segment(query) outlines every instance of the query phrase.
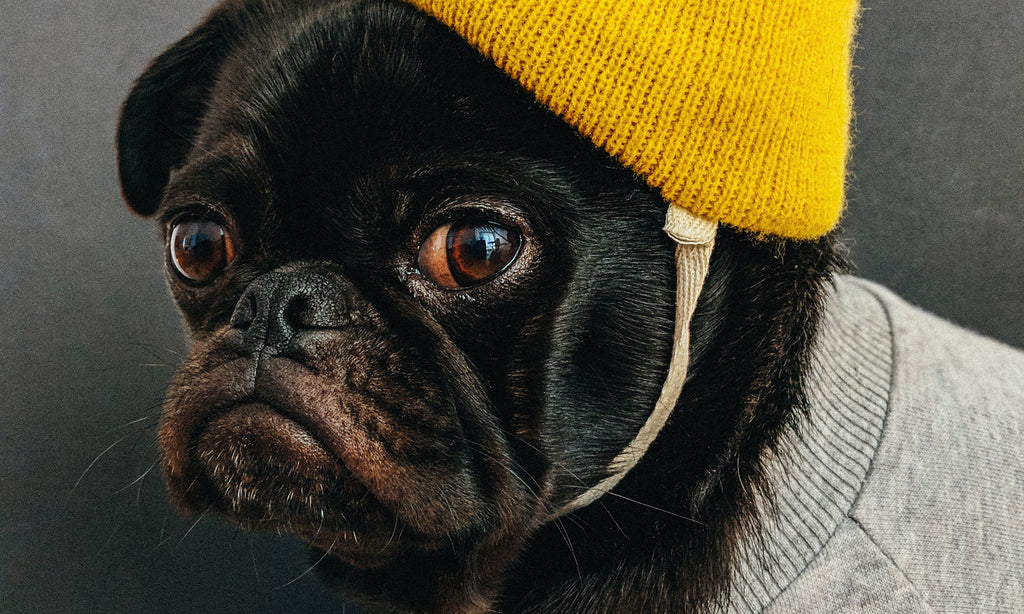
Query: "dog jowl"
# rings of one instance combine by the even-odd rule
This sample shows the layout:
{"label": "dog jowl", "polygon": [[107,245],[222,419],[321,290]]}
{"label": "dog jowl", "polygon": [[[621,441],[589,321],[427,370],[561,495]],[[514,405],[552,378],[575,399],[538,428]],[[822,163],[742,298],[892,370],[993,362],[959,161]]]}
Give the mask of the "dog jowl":
{"label": "dog jowl", "polygon": [[292,531],[310,543],[320,575],[347,598],[382,611],[696,611],[719,596],[728,582],[733,549],[752,515],[762,452],[789,422],[802,399],[801,382],[823,285],[837,262],[831,236],[811,243],[759,238],[722,228],[693,323],[689,377],[672,419],[630,475],[596,503],[562,516],[565,506],[606,477],[608,464],[633,440],[660,395],[672,350],[676,284],[673,242],[661,231],[666,205],[657,192],[569,127],[449,30],[406,4],[387,0],[281,2],[254,0],[221,3],[198,28],[156,59],[136,83],[123,108],[118,141],[122,190],[133,211],[156,219],[166,246],[168,284],[191,332],[192,350],[170,385],[160,431],[164,470],[172,498],[185,512],[213,511],[247,528]]}

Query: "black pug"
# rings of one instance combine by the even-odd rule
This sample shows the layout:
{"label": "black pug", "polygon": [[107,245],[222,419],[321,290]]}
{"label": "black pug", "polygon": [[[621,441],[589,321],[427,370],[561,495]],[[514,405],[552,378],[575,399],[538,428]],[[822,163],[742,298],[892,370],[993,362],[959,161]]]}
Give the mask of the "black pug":
{"label": "black pug", "polygon": [[156,59],[136,83],[124,106],[118,133],[123,194],[134,212],[157,219],[167,250],[167,281],[192,333],[193,349],[171,383],[160,433],[170,494],[182,510],[220,514],[249,529],[291,531],[308,541],[320,575],[347,598],[374,611],[451,612],[697,612],[724,598],[740,540],[757,526],[757,498],[765,493],[764,460],[806,404],[802,384],[826,286],[842,263],[834,234],[815,241],[773,240],[722,227],[692,325],[690,374],[674,414],[646,455],[624,481],[594,504],[560,517],[559,510],[595,483],[648,417],[661,389],[671,353],[675,292],[674,243],[661,231],[666,205],[654,189],[571,129],[448,29],[397,1],[301,2],[225,1],[195,30]]}

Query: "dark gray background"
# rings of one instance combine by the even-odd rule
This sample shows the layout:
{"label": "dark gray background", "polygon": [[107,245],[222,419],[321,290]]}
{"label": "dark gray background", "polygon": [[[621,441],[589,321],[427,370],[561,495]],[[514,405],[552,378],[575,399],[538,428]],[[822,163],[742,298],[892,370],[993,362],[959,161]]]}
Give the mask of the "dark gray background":
{"label": "dark gray background", "polygon": [[[302,547],[294,539],[240,534],[215,520],[181,520],[165,502],[158,469],[147,474],[156,458],[154,426],[164,385],[185,347],[178,320],[160,276],[161,253],[152,225],[129,215],[119,199],[114,166],[113,134],[119,101],[148,59],[186,32],[213,2],[206,0],[0,0],[0,611],[9,612],[308,612],[340,610],[340,602],[317,585],[306,569]],[[969,327],[1019,346],[1024,345],[1024,26],[1024,3],[1019,0],[867,0],[856,54],[857,116],[852,191],[845,223],[851,255],[861,274],[890,286],[914,302]]]}

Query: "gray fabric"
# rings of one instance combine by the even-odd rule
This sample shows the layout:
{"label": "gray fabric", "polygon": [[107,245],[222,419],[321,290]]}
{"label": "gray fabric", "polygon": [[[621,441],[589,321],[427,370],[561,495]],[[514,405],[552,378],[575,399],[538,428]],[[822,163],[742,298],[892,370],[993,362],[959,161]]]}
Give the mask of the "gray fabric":
{"label": "gray fabric", "polygon": [[855,612],[861,614],[907,614],[933,611],[918,591],[902,572],[878,547],[853,520],[846,520],[840,526],[818,557],[794,580],[793,584],[768,606],[765,612],[771,614],[838,612]]}
{"label": "gray fabric", "polygon": [[[768,516],[769,539],[751,544],[745,549],[732,612],[756,612],[766,606],[813,561],[846,517],[859,493],[881,436],[888,403],[892,352],[890,331],[881,305],[870,294],[863,292],[841,292],[842,299],[831,303],[819,332],[818,346],[826,351],[817,351],[809,378],[808,399],[815,413],[784,446],[782,455],[774,461],[776,507],[780,513]],[[847,284],[841,279],[838,286],[843,289]]]}
{"label": "gray fabric", "polygon": [[809,384],[810,415],[771,462],[775,500],[763,502],[765,530],[747,540],[735,576],[729,612],[867,611],[872,612],[1001,612],[1024,610],[1024,353],[963,330],[911,306],[881,287],[859,279],[839,277],[817,343]]}

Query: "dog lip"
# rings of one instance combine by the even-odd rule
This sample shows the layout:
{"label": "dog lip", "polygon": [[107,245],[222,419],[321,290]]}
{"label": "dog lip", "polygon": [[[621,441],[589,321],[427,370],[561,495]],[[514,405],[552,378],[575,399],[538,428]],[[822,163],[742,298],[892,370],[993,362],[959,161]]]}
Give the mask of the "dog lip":
{"label": "dog lip", "polygon": [[[161,422],[160,437],[164,449],[163,466],[171,497],[184,511],[196,513],[212,508],[248,528],[273,528],[299,534],[301,528],[316,527],[325,512],[337,529],[357,527],[361,544],[367,544],[366,532],[387,525],[387,538],[396,520],[410,529],[400,541],[407,546],[421,541],[425,550],[441,544],[452,533],[474,531],[488,523],[487,504],[474,473],[466,469],[466,452],[452,424],[440,424],[454,434],[441,446],[427,450],[438,463],[413,464],[387,450],[392,443],[361,422],[361,411],[375,410],[377,400],[363,388],[362,380],[349,381],[352,372],[348,366],[331,373],[318,372],[305,363],[284,356],[236,355],[215,364],[217,353],[176,376]],[[302,446],[245,424],[233,435],[228,422],[220,422],[241,406],[266,406],[261,410],[275,414],[267,420],[288,420],[302,435],[332,462],[315,461],[312,468],[301,467]],[[258,524],[264,516],[282,520],[272,527]],[[261,501],[271,513],[260,513],[254,506]],[[417,407],[434,407],[424,400]],[[453,515],[453,501],[461,512]],[[434,491],[420,487],[428,483]]]}
{"label": "dog lip", "polygon": [[193,450],[210,427],[235,414],[249,410],[255,410],[257,415],[274,414],[284,419],[287,423],[295,426],[328,454],[335,463],[340,463],[340,461],[320,436],[311,421],[301,413],[284,409],[256,395],[252,395],[237,401],[220,405],[208,414],[202,424],[198,425],[191,437],[190,443]]}
{"label": "dog lip", "polygon": [[[300,527],[320,520],[309,515],[343,495],[335,488],[344,477],[343,466],[314,432],[292,417],[267,403],[257,401],[239,403],[223,409],[209,419],[193,441],[191,456],[194,469],[199,472],[216,508],[240,521],[256,525]],[[258,503],[249,497],[262,492]],[[300,501],[309,501],[305,506],[293,502],[293,497]]]}
{"label": "dog lip", "polygon": [[[286,531],[294,533],[313,545],[366,569],[382,566],[398,552],[410,547],[437,548],[431,540],[414,536],[395,536],[399,521],[366,524],[363,513],[367,512],[362,486],[355,483],[345,467],[300,416],[263,401],[245,400],[219,409],[199,432],[193,447],[193,467],[203,475],[204,488],[209,489],[207,506],[250,529]],[[273,501],[262,497],[258,505],[244,496],[248,492],[274,493]],[[330,509],[338,513],[332,518],[321,515]],[[315,501],[308,509],[301,501]],[[232,441],[241,444],[231,449]]]}
{"label": "dog lip", "polygon": [[[186,440],[190,450],[195,448],[195,444],[209,425],[219,417],[234,410],[240,406],[262,404],[303,428],[322,446],[333,454],[311,418],[301,412],[287,409],[277,402],[259,393],[258,382],[261,370],[261,359],[253,355],[247,355],[229,360],[218,367],[218,371],[229,371],[212,381],[230,380],[233,385],[225,386],[215,385],[211,393],[215,397],[207,410],[198,414],[187,434]],[[301,363],[290,358],[274,356],[276,360],[286,361],[306,371],[316,373]],[[238,376],[246,373],[245,377]]]}

